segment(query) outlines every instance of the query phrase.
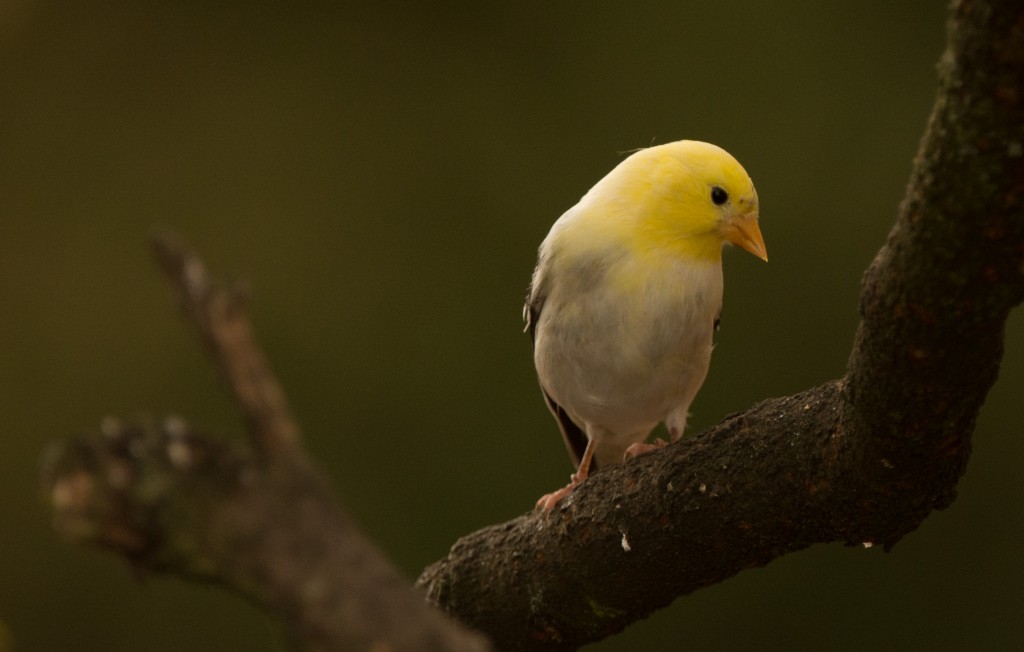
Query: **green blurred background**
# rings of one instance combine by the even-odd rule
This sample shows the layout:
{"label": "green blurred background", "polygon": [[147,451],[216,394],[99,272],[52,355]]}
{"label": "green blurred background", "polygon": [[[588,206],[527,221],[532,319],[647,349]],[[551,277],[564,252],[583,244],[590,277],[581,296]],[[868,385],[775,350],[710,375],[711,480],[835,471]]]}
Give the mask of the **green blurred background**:
{"label": "green blurred background", "polygon": [[[742,161],[757,183],[771,264],[729,251],[725,319],[710,377],[693,408],[692,428],[701,429],[759,399],[792,393],[842,374],[857,320],[858,279],[890,228],[934,94],[936,62],[945,44],[941,3],[547,3],[529,8],[473,2],[218,6],[204,2],[67,3],[5,0],[0,5],[0,384],[5,433],[0,468],[0,650],[282,650],[281,630],[258,609],[222,591],[161,577],[137,578],[114,557],[65,545],[51,531],[37,487],[38,459],[48,442],[98,424],[103,415],[177,414],[231,437],[242,428],[149,259],[146,237],[155,224],[179,230],[220,270],[252,280],[256,325],[306,429],[309,447],[328,469],[350,511],[410,577],[443,554],[458,536],[529,510],[538,496],[567,480],[570,462],[535,384],[529,340],[521,331],[520,308],[538,245],[553,221],[631,148],[688,137],[718,142]],[[953,508],[934,515],[889,554],[834,545],[814,547],[685,598],[593,650],[1010,650],[1024,640],[1024,487],[1020,481],[1024,322],[1017,316],[1010,322],[1003,372],[980,418],[972,460]]]}

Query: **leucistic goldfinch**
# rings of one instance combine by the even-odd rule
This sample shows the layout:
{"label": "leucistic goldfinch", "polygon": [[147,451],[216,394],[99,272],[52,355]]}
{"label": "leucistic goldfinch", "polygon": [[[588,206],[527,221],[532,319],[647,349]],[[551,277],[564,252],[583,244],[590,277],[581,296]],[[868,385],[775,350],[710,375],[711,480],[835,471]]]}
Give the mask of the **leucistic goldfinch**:
{"label": "leucistic goldfinch", "polygon": [[549,511],[596,467],[614,464],[666,444],[644,444],[653,427],[664,421],[673,442],[683,434],[690,405],[707,374],[723,298],[722,245],[733,243],[767,262],[767,253],[758,222],[758,199],[753,183],[741,165],[723,149],[707,143],[683,140],[636,151],[612,170],[556,221],[541,246],[524,313],[534,344],[534,359],[543,394],[559,425],[577,470],[569,485],[538,500],[537,507]]}

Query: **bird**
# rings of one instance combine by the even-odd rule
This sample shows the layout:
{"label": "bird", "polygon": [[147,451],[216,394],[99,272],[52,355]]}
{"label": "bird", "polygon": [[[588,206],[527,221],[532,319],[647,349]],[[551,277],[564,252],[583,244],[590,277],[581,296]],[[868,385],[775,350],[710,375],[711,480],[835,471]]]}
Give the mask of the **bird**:
{"label": "bird", "polygon": [[653,428],[663,422],[673,443],[682,436],[692,401],[706,378],[722,307],[723,289],[722,250],[731,243],[767,262],[767,251],[759,224],[758,196],[750,176],[735,158],[717,145],[694,140],[682,140],[634,150],[555,221],[539,249],[524,308],[525,329],[532,338],[535,367],[543,396],[560,429],[576,470],[567,486],[541,497],[535,508],[549,512],[594,471],[661,448],[669,442],[645,443]]}

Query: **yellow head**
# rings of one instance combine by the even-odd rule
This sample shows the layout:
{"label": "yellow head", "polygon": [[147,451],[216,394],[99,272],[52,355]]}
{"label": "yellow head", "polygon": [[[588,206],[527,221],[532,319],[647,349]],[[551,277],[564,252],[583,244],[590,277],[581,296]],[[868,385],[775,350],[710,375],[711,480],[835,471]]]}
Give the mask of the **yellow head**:
{"label": "yellow head", "polygon": [[626,221],[631,239],[638,250],[688,256],[701,259],[720,260],[722,247],[728,241],[767,261],[766,247],[758,225],[758,199],[753,183],[741,165],[723,149],[707,143],[683,140],[637,151],[623,161],[591,190],[595,200],[618,204],[618,219]]}

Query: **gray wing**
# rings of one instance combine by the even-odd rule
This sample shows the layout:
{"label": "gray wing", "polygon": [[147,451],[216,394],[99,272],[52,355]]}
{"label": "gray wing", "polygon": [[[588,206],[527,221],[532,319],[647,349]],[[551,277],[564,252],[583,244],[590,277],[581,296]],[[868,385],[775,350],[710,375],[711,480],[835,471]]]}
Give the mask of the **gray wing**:
{"label": "gray wing", "polygon": [[541,311],[546,298],[546,293],[544,289],[543,276],[541,272],[541,267],[542,259],[535,270],[531,279],[531,282],[527,290],[527,295],[523,310],[523,316],[525,324],[524,331],[529,333],[531,338],[531,342],[535,342],[535,334]]}
{"label": "gray wing", "polygon": [[[566,411],[556,402],[552,398],[541,385],[542,392],[549,409],[555,417],[561,431],[565,444],[575,468],[578,468],[588,443],[588,438],[584,431],[571,419]],[[591,459],[590,471],[597,470],[597,460]]]}
{"label": "gray wing", "polygon": [[[547,405],[558,424],[574,467],[578,468],[583,455],[588,443],[588,437],[581,427],[574,422],[567,413],[550,395],[541,384],[541,389]],[[530,334],[532,343],[536,341],[536,330],[545,301],[544,284],[539,265],[533,278],[524,307],[525,330]],[[592,460],[590,470],[597,470],[596,460]]]}

